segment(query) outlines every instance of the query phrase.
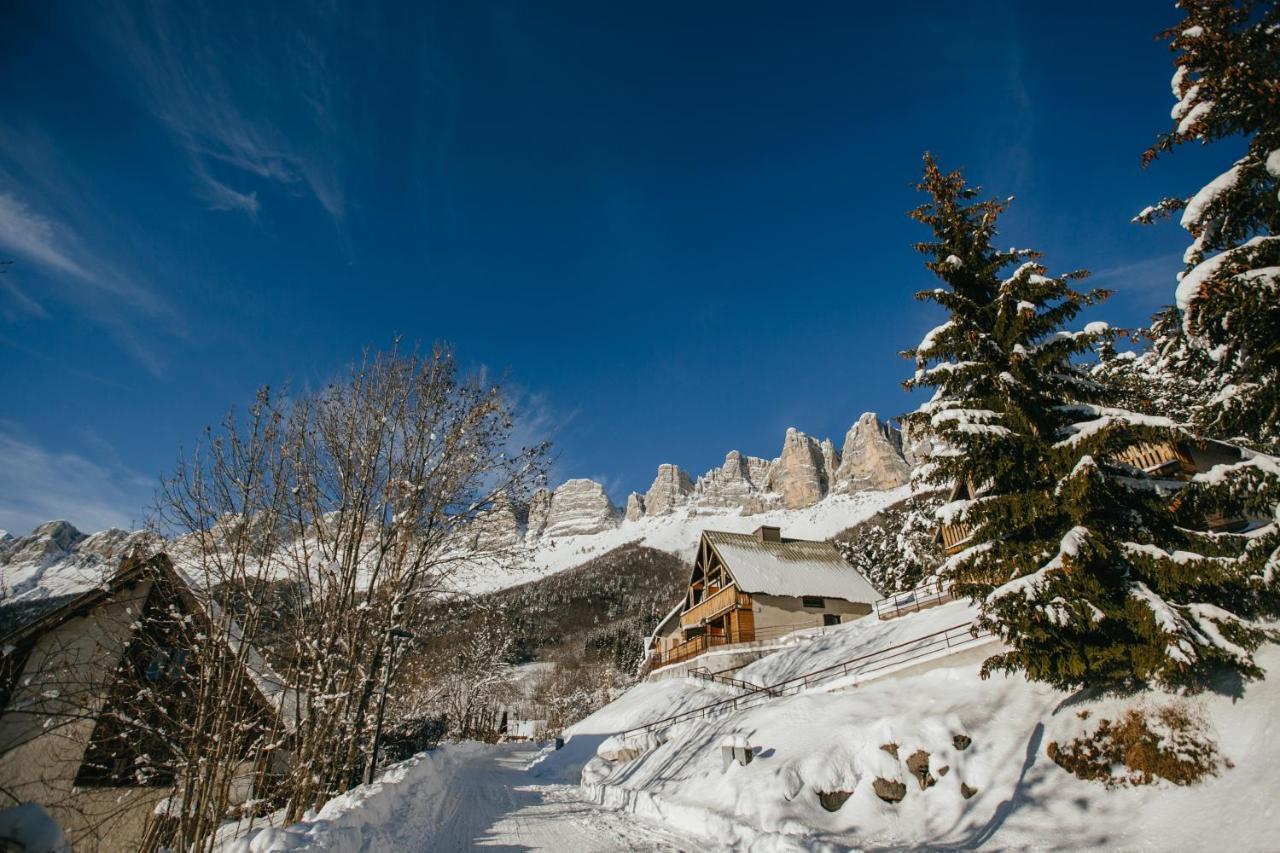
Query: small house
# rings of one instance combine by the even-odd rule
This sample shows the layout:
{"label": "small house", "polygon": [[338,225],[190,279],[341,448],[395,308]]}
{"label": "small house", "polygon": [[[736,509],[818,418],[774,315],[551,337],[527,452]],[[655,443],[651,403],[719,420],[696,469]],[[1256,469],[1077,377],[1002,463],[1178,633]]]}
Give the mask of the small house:
{"label": "small house", "polygon": [[836,625],[869,614],[881,594],[828,542],[784,538],[779,527],[763,525],[751,534],[706,530],[702,535],[684,598],[659,624],[649,639],[650,665],[658,666],[690,659],[712,647],[773,639],[802,629]]}
{"label": "small house", "polygon": [[[178,774],[183,764],[173,751],[197,717],[199,705],[192,693],[202,661],[211,657],[198,646],[215,633],[208,629],[215,604],[203,601],[163,553],[146,560],[128,558],[110,580],[0,638],[0,779],[7,794],[21,801],[39,803],[53,815],[77,850],[137,850],[150,846],[168,798],[182,784]],[[247,673],[242,691],[219,688],[221,701],[241,708],[246,730],[288,731],[292,715],[281,682],[256,652],[246,647],[220,658],[240,661]],[[261,781],[276,768],[261,754],[240,755],[231,794],[233,806],[261,795]]]}

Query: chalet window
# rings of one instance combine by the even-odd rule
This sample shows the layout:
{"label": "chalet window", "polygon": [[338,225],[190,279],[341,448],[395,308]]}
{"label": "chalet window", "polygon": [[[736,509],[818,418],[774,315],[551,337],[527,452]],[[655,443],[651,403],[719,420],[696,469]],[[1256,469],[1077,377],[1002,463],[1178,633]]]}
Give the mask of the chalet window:
{"label": "chalet window", "polygon": [[151,650],[147,664],[144,669],[143,674],[146,680],[151,682],[172,681],[183,673],[186,664],[187,650],[164,646],[159,646]]}
{"label": "chalet window", "polygon": [[824,626],[832,626],[841,624],[841,617],[837,614],[823,614],[823,622]]}
{"label": "chalet window", "polygon": [[825,608],[825,600],[823,597],[807,596],[802,596],[802,605],[806,608]]}

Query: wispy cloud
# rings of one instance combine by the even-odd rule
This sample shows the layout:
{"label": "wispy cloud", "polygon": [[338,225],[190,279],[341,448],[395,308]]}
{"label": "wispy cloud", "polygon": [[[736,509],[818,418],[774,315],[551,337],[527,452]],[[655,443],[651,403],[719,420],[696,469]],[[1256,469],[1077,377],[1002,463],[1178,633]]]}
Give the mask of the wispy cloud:
{"label": "wispy cloud", "polygon": [[99,253],[89,248],[74,229],[65,223],[35,209],[6,185],[12,181],[0,170],[0,248],[16,260],[40,269],[47,284],[39,300],[20,284],[31,277],[23,274],[23,263],[6,266],[0,279],[0,292],[8,297],[3,302],[4,313],[11,320],[17,313],[46,318],[49,314],[43,300],[53,298],[82,307],[99,324],[107,329],[151,374],[160,375],[164,364],[155,349],[153,335],[144,335],[138,329],[138,322],[171,315],[170,309],[152,290],[119,271]]}
{"label": "wispy cloud", "polygon": [[11,424],[0,423],[0,488],[0,527],[19,535],[46,521],[64,518],[83,531],[94,531],[110,527],[132,527],[142,520],[143,509],[149,501],[152,486],[149,480],[115,462],[104,464],[72,452],[50,450],[16,432]]}
{"label": "wispy cloud", "polygon": [[[196,194],[212,209],[240,211],[256,217],[261,203],[253,181],[308,192],[338,224],[344,217],[346,203],[338,175],[338,128],[325,51],[315,36],[305,32],[304,22],[278,20],[269,5],[251,5],[242,17],[218,4],[157,2],[133,11],[117,5],[108,27],[112,40],[135,72],[150,110],[176,137],[190,159]],[[324,15],[308,23],[323,29]]]}
{"label": "wispy cloud", "polygon": [[1129,293],[1139,293],[1146,294],[1166,292],[1166,301],[1171,301],[1176,283],[1176,274],[1182,270],[1181,252],[1136,261],[1107,267],[1094,271],[1088,280],[1090,284]]}

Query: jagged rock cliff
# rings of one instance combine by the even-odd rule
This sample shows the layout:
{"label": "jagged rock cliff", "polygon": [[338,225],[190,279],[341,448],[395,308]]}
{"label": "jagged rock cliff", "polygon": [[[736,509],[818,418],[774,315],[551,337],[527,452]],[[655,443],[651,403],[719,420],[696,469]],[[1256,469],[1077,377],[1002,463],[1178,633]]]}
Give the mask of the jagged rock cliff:
{"label": "jagged rock cliff", "polygon": [[552,492],[545,528],[541,534],[545,538],[596,533],[617,526],[619,519],[619,513],[606,494],[601,484],[589,479],[571,479],[562,484]]}
{"label": "jagged rock cliff", "polygon": [[737,449],[728,453],[723,464],[718,468],[714,468],[699,478],[695,486],[694,502],[699,506],[714,507],[741,507],[747,513],[760,512],[764,507],[764,501],[771,462],[757,457],[744,456]]}
{"label": "jagged rock cliff", "polygon": [[903,457],[903,443],[898,431],[869,412],[860,417],[847,434],[842,452],[830,439],[820,441],[793,428],[787,430],[779,457],[771,461],[730,450],[721,466],[711,469],[693,482],[685,471],[671,462],[660,465],[647,492],[629,494],[622,514],[610,501],[600,484],[590,480],[569,480],[553,491],[541,490],[534,494],[527,510],[526,537],[530,542],[546,537],[590,534],[611,528],[623,520],[637,522],[644,518],[665,516],[683,508],[695,513],[704,510],[740,509],[746,515],[777,508],[799,509],[814,505],[829,494],[893,488],[908,482],[911,467]]}
{"label": "jagged rock cliff", "polygon": [[686,503],[688,498],[694,492],[694,485],[687,473],[674,464],[665,463],[659,466],[655,479],[643,499],[645,515],[654,516],[670,514],[675,508]]}
{"label": "jagged rock cliff", "polygon": [[769,481],[769,490],[779,494],[783,506],[790,509],[807,507],[816,503],[826,495],[828,483],[822,449],[819,442],[794,428],[789,428],[786,433],[781,454],[771,471]]}
{"label": "jagged rock cliff", "polygon": [[879,421],[875,414],[869,412],[863,414],[849,431],[845,439],[840,465],[834,476],[835,491],[848,492],[870,489],[883,490],[909,483],[911,467],[903,456],[901,434],[886,423]]}
{"label": "jagged rock cliff", "polygon": [[682,471],[672,464],[661,465],[652,486],[646,495],[633,494],[628,501],[627,519],[665,515],[686,504],[695,512],[701,509],[739,508],[747,515],[778,507],[794,509],[812,506],[829,494],[894,488],[908,482],[911,466],[904,457],[903,441],[897,430],[866,412],[849,430],[841,452],[830,439],[819,441],[793,428],[787,430],[780,456],[772,461],[731,451],[722,465],[707,472],[690,488]]}

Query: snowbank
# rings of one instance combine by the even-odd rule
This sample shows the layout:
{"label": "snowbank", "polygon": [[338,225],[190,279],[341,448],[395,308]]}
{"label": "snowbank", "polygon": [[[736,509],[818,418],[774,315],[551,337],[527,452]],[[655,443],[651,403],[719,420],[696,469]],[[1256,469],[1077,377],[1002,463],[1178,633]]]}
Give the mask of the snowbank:
{"label": "snowbank", "polygon": [[[991,647],[938,661],[926,672],[916,668],[842,692],[814,692],[778,699],[738,713],[681,723],[633,745],[608,740],[583,770],[582,783],[597,802],[630,811],[724,843],[754,850],[871,849],[927,845],[1013,849],[1274,850],[1275,791],[1280,791],[1280,744],[1270,730],[1269,717],[1280,702],[1280,648],[1270,644],[1258,654],[1258,663],[1274,672],[1273,680],[1245,686],[1242,699],[1229,690],[1181,700],[1209,724],[1223,756],[1235,766],[1190,788],[1165,783],[1113,790],[1074,777],[1046,757],[1048,743],[1069,741],[1137,702],[1069,694],[1017,677],[979,678],[978,661]],[[973,614],[967,603],[958,602],[891,622],[860,621],[809,644],[776,653],[746,667],[738,676],[768,683],[961,621]],[[640,686],[598,713],[593,728],[617,731],[640,720],[659,718],[694,703],[693,685],[685,679]],[[730,739],[747,741],[755,752],[750,764],[724,763],[720,746]],[[1148,693],[1142,703],[1162,706],[1176,697]],[[893,804],[878,796],[876,786],[902,799]],[[637,756],[619,747],[643,748]]]}
{"label": "snowbank", "polygon": [[357,787],[326,802],[319,812],[292,826],[255,828],[221,847],[222,853],[290,853],[294,851],[327,851],[331,853],[359,853],[370,850],[389,849],[404,809],[439,799],[453,772],[453,766],[486,749],[486,745],[471,741],[444,746],[389,767],[377,781]]}

